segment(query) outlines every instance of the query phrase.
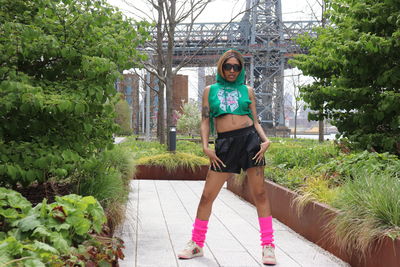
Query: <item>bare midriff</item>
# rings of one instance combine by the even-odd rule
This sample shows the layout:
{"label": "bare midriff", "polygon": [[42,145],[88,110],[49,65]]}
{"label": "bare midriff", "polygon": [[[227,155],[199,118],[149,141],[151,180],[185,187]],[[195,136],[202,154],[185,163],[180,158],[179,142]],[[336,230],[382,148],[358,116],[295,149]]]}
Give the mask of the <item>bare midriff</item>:
{"label": "bare midriff", "polygon": [[215,118],[215,127],[217,132],[219,133],[231,131],[239,129],[248,127],[254,124],[251,118],[247,115],[226,114]]}

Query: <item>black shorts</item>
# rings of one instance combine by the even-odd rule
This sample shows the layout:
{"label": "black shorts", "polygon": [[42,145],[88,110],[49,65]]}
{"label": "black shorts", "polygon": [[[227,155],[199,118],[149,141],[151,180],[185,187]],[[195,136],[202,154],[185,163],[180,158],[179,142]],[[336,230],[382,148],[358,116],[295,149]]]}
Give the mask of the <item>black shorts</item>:
{"label": "black shorts", "polygon": [[257,166],[265,166],[265,158],[257,163],[256,164],[256,159],[252,159],[260,149],[261,140],[254,126],[248,127],[218,134],[215,144],[216,155],[223,161],[226,167],[219,163],[221,169],[215,168],[211,165],[210,169],[217,172],[240,173],[241,169],[246,170],[249,168]]}

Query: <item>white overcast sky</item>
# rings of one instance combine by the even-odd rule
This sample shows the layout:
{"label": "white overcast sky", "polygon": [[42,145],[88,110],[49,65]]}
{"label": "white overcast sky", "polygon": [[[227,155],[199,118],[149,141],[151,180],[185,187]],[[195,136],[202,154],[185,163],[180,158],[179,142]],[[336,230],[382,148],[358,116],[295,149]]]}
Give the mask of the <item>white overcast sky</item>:
{"label": "white overcast sky", "polygon": [[[197,22],[226,22],[241,11],[245,10],[246,6],[246,0],[215,0],[209,4],[196,21]],[[304,20],[315,20],[317,15],[320,19],[321,11],[320,5],[317,3],[322,1],[320,0],[281,0],[282,8],[282,15],[283,21]],[[136,19],[145,18],[149,15],[151,16],[152,12],[145,0],[108,0],[109,3],[119,8],[125,14]],[[185,68],[180,71],[181,74],[189,75],[189,98],[197,99],[197,68]],[[290,85],[291,78],[287,77],[285,80],[285,89],[289,94],[293,89]],[[300,72],[296,69],[289,70],[285,70],[285,76],[296,75]],[[311,78],[303,77],[301,82],[309,82]],[[177,0],[179,6],[187,0]],[[238,17],[235,21],[240,21],[240,17]],[[146,13],[144,14],[137,10],[141,10]]]}
{"label": "white overcast sky", "polygon": [[[228,21],[236,14],[245,9],[246,5],[246,0],[215,0],[210,3],[196,21],[199,22],[221,22]],[[322,0],[281,0],[282,5],[283,21],[294,20],[307,20],[314,18],[313,12],[320,17],[321,9],[318,3]],[[151,14],[151,9],[148,8],[147,0],[108,0],[109,3],[117,7],[124,12],[127,16],[134,17],[141,17],[145,16],[134,8],[135,7],[146,12],[146,14]],[[185,2],[184,0],[177,0],[178,4]]]}

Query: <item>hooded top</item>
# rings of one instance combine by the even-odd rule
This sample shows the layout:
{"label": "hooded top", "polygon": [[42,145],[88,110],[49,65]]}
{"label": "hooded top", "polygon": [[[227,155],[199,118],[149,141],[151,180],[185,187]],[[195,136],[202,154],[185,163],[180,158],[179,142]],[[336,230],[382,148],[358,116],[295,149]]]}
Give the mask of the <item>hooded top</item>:
{"label": "hooded top", "polygon": [[210,127],[212,135],[214,132],[214,118],[226,114],[247,115],[254,121],[249,105],[253,102],[249,99],[248,91],[248,87],[244,84],[245,80],[245,71],[243,67],[235,82],[230,82],[226,80],[217,72],[216,78],[217,82],[211,85],[208,98],[209,102],[210,110]]}

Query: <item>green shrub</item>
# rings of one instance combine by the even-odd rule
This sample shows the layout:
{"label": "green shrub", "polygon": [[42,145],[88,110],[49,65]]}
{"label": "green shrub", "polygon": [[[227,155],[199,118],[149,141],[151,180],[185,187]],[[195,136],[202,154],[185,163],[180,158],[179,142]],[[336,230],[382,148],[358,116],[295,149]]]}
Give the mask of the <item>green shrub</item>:
{"label": "green shrub", "polygon": [[31,204],[17,192],[0,187],[0,264],[5,265],[14,264],[11,266],[61,266],[78,264],[80,266],[84,266],[86,262],[95,261],[99,264],[109,266],[117,260],[117,256],[120,252],[122,245],[122,241],[99,236],[102,232],[102,227],[106,220],[103,210],[99,203],[92,196],[84,197],[72,194],[61,197],[56,196],[56,202],[48,204],[46,200],[32,208]]}
{"label": "green shrub", "polygon": [[76,185],[76,190],[77,194],[86,196],[91,195],[97,198],[105,208],[109,202],[116,200],[123,203],[127,196],[127,189],[124,185],[123,181],[121,177],[121,173],[114,169],[106,169],[103,165],[103,161],[93,160],[92,162],[88,162],[85,167],[85,171],[81,173],[82,177],[78,181]]}
{"label": "green shrub", "polygon": [[338,195],[340,187],[338,187],[328,179],[321,175],[320,175],[305,179],[305,182],[295,190],[298,194],[294,200],[295,201],[298,214],[301,214],[302,209],[306,206],[307,203],[314,201],[330,205],[334,202]]}
{"label": "green shrub", "polygon": [[140,159],[138,158],[149,156],[166,152],[167,148],[165,144],[160,144],[159,142],[153,141],[142,141],[136,140],[136,136],[132,136],[127,138],[125,142],[124,142],[119,145],[123,147],[127,147],[132,151],[134,159]]}
{"label": "green shrub", "polygon": [[299,193],[296,201],[298,212],[310,201],[317,201],[325,203],[339,210],[339,214],[331,223],[330,228],[336,236],[334,241],[343,249],[349,252],[367,253],[370,245],[374,240],[380,239],[385,235],[394,238],[400,235],[400,160],[395,156],[388,153],[354,152],[350,154],[340,154],[331,143],[319,145],[309,141],[294,142],[290,140],[275,139],[266,155],[267,161],[265,172],[266,177]]}
{"label": "green shrub", "polygon": [[314,174],[313,170],[309,168],[295,167],[291,169],[286,169],[284,165],[280,165],[276,166],[266,166],[264,173],[267,178],[272,180],[272,181],[290,189],[293,190],[297,189],[300,185],[304,184],[304,181],[309,177],[313,176]]}
{"label": "green shrub", "polygon": [[121,176],[126,185],[132,179],[136,170],[135,165],[134,156],[131,149],[117,145],[113,149],[104,151],[102,161],[106,165],[108,169],[113,168],[120,172],[122,176]]}
{"label": "green shrub", "polygon": [[179,140],[178,142],[177,140],[177,145],[176,149],[178,153],[179,152],[190,153],[200,157],[205,157],[201,144],[193,142],[181,140]]}
{"label": "green shrub", "polygon": [[[119,145],[123,147],[128,147],[133,153],[134,159],[139,159],[143,157],[153,156],[159,154],[163,154],[167,152],[167,146],[158,142],[154,141],[142,141],[136,140],[136,137],[132,136],[127,138],[127,140]],[[202,148],[201,144],[189,141],[183,140],[178,140],[176,150],[178,152],[182,152],[197,155],[195,156],[205,157]]]}
{"label": "green shrub", "polygon": [[104,151],[96,157],[86,161],[75,174],[73,177],[74,186],[74,192],[80,195],[87,196],[94,196],[101,204],[106,212],[111,232],[113,232],[117,226],[123,222],[125,213],[124,204],[126,203],[130,189],[129,184],[134,175],[135,169],[135,165],[132,152],[128,147],[124,147],[117,145],[111,150]]}
{"label": "green shrub", "polygon": [[138,160],[137,163],[139,165],[152,165],[161,166],[165,167],[168,171],[172,171],[179,167],[186,167],[192,169],[194,172],[200,165],[209,165],[209,160],[192,154],[186,153],[176,152],[178,153],[168,153],[160,154],[152,156],[144,157]]}
{"label": "green shrub", "polygon": [[82,195],[89,195],[94,196],[106,209],[109,202],[116,201],[124,203],[129,192],[129,180],[133,178],[134,166],[132,155],[128,149],[117,146],[116,145],[115,148],[111,150],[107,150],[101,153],[98,157],[94,157],[84,163],[75,175],[76,183],[76,193]]}
{"label": "green shrub", "polygon": [[27,200],[18,192],[0,187],[0,235],[3,235],[11,229],[11,224],[20,219],[26,217],[29,212],[32,208],[32,204]]}
{"label": "green shrub", "polygon": [[265,155],[267,164],[265,171],[265,176],[275,182],[292,190],[296,190],[300,186],[304,184],[305,180],[311,177],[318,176],[320,172],[315,169],[316,166],[328,162],[333,158],[338,155],[338,151],[334,146],[332,142],[328,142],[321,144],[317,140],[298,139],[271,138],[272,144],[270,148]]}
{"label": "green shrub", "polygon": [[114,107],[116,99],[115,81],[121,75],[120,70],[135,67],[137,62],[146,56],[135,49],[149,38],[148,22],[134,22],[103,0],[77,1],[46,0],[34,1],[26,1],[2,0],[0,6],[0,139],[0,184],[13,186],[20,184],[27,186],[35,181],[44,182],[55,177],[62,179],[74,173],[77,165],[94,154],[112,145],[112,135],[116,129]]}
{"label": "green shrub", "polygon": [[115,121],[120,127],[118,131],[116,131],[116,134],[121,135],[131,135],[133,131],[131,127],[131,114],[129,106],[127,101],[122,99],[121,99],[116,103],[115,108],[116,116]]}
{"label": "green shrub", "polygon": [[340,155],[327,163],[317,167],[324,172],[331,176],[335,176],[341,179],[348,177],[352,178],[357,175],[361,171],[365,171],[368,173],[381,172],[389,170],[400,175],[400,160],[394,155],[387,153],[380,153],[364,151],[360,153],[356,153]]}
{"label": "green shrub", "polygon": [[270,149],[267,153],[267,158],[273,165],[278,166],[278,165],[283,166],[288,169],[295,167],[313,167],[319,164],[327,162],[332,158],[338,155],[338,152],[332,143],[320,144],[313,142],[307,141],[303,142],[297,142],[281,140],[277,142],[273,142]]}
{"label": "green shrub", "polygon": [[201,116],[200,109],[198,103],[192,100],[187,103],[184,103],[182,107],[182,113],[178,112],[177,113],[178,118],[177,123],[177,128],[180,133],[187,134],[191,136],[195,134],[199,134],[200,130]]}
{"label": "green shrub", "polygon": [[400,236],[400,181],[399,176],[389,172],[370,172],[360,169],[359,172],[354,174],[354,179],[346,181],[332,205],[336,208],[340,210],[339,214],[331,221],[330,226],[335,236],[335,242],[343,249],[350,252],[358,251],[364,254],[368,252],[372,241],[378,240],[385,236],[395,238]]}

